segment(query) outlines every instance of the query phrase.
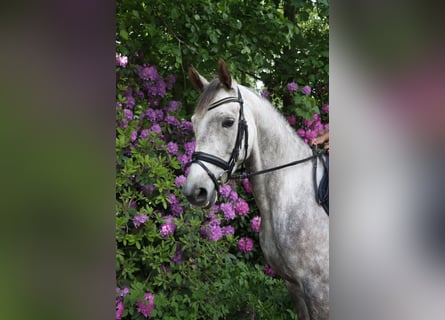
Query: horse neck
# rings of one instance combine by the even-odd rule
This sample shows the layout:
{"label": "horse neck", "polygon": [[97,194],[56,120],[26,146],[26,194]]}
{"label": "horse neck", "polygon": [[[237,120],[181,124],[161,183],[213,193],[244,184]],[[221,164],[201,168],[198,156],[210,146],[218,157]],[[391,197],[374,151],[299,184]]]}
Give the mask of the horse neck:
{"label": "horse neck", "polygon": [[307,157],[312,155],[311,149],[304,142],[296,133],[281,114],[267,101],[253,94],[251,99],[256,99],[252,105],[255,105],[250,110],[254,117],[256,130],[255,134],[256,138],[252,149],[251,156],[247,164],[252,172],[265,169],[284,164]]}

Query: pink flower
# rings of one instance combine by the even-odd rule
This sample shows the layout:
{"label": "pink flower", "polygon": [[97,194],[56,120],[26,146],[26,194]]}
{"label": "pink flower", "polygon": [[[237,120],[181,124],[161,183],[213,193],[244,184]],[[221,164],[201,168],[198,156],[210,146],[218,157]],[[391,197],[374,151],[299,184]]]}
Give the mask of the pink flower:
{"label": "pink flower", "polygon": [[320,115],[316,113],[313,115],[313,121],[318,122],[321,120]]}
{"label": "pink flower", "polygon": [[322,106],[322,111],[326,113],[329,113],[329,104],[325,104],[327,105]]}
{"label": "pink flower", "polygon": [[132,131],[130,137],[131,141],[134,142],[137,138],[137,133],[136,131]]}
{"label": "pink flower", "polygon": [[[154,300],[154,295],[150,293],[145,293],[144,296],[144,301],[137,301],[136,303],[137,311],[142,314],[145,318],[147,318],[151,316],[151,312],[153,311],[155,307]],[[148,302],[148,306],[146,303],[147,300]]]}
{"label": "pink flower", "polygon": [[252,191],[249,180],[246,178],[247,179],[243,179],[242,182],[244,188],[247,193],[250,194],[252,193]]}
{"label": "pink flower", "polygon": [[128,57],[126,56],[120,55],[122,54],[117,54],[116,57],[116,65],[120,66],[125,68],[128,62]]}
{"label": "pink flower", "polygon": [[166,216],[165,219],[167,223],[161,225],[161,229],[160,230],[162,238],[165,238],[174,233],[176,226],[173,222],[173,220],[172,216]]}
{"label": "pink flower", "polygon": [[237,192],[233,191],[232,191],[229,196],[229,200],[234,201],[236,201],[238,198],[238,196]]}
{"label": "pink flower", "polygon": [[233,220],[235,217],[235,211],[232,205],[233,204],[227,203],[221,203],[220,208],[222,212],[223,210],[224,216],[224,218],[227,220]]}
{"label": "pink flower", "polygon": [[259,232],[260,230],[261,221],[261,217],[259,216],[254,216],[256,217],[252,218],[251,223],[251,227],[254,232]]}
{"label": "pink flower", "polygon": [[239,239],[238,244],[238,249],[242,252],[247,253],[251,251],[253,247],[253,240],[248,237],[244,237],[244,238]]}
{"label": "pink flower", "polygon": [[297,133],[299,136],[304,138],[306,135],[306,131],[303,129],[301,128],[297,130]]}
{"label": "pink flower", "polygon": [[287,89],[289,92],[293,92],[297,90],[298,88],[298,84],[294,82],[289,83],[287,85]]}
{"label": "pink flower", "polygon": [[230,226],[225,226],[221,228],[222,232],[223,237],[224,236],[229,234],[234,235],[235,232],[234,227],[229,225]]}
{"label": "pink flower", "polygon": [[264,273],[269,276],[273,277],[275,274],[275,273],[271,267],[267,264],[265,264],[264,267]]}
{"label": "pink flower", "polygon": [[296,124],[296,117],[293,115],[291,115],[287,117],[287,120],[289,124],[293,126],[294,125]]}
{"label": "pink flower", "polygon": [[124,305],[122,301],[119,301],[116,306],[116,312],[115,317],[116,315],[116,320],[120,320],[122,317],[122,315],[124,311]]}
{"label": "pink flower", "polygon": [[230,193],[232,190],[231,186],[226,184],[227,185],[223,185],[220,189],[220,193],[223,197],[228,198],[230,194]]}
{"label": "pink flower", "polygon": [[307,96],[311,93],[311,87],[307,85],[305,86],[301,89],[301,92]]}
{"label": "pink flower", "polygon": [[244,200],[239,198],[235,205],[235,211],[241,216],[245,216],[249,212],[249,208],[248,203]]}

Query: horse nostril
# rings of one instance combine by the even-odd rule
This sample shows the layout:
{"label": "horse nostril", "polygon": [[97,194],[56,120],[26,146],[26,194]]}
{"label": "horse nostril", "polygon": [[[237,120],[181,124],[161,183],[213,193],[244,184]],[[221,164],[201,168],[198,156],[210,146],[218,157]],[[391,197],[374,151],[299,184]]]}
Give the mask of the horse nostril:
{"label": "horse nostril", "polygon": [[207,190],[204,188],[200,188],[195,190],[195,198],[197,202],[206,202],[207,200]]}

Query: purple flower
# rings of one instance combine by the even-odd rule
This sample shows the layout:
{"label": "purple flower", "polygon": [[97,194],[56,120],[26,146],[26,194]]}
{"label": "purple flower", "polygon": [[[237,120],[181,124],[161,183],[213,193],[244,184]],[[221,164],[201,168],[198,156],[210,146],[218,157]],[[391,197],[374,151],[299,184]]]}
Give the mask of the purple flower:
{"label": "purple flower", "polygon": [[155,67],[153,66],[145,66],[143,67],[137,66],[138,72],[139,77],[144,80],[154,80],[158,79],[159,76]]}
{"label": "purple flower", "polygon": [[130,137],[131,141],[134,142],[137,138],[137,133],[136,131],[132,131]]}
{"label": "purple flower", "polygon": [[172,112],[176,111],[176,110],[180,104],[180,103],[181,102],[177,101],[172,100],[171,102],[170,100],[168,107],[166,109],[167,111]]}
{"label": "purple flower", "polygon": [[301,92],[307,96],[311,93],[311,87],[307,85],[305,86],[301,89]]}
{"label": "purple flower", "polygon": [[306,131],[303,129],[301,128],[297,130],[297,133],[299,136],[304,138],[306,135]]}
{"label": "purple flower", "polygon": [[167,223],[161,225],[160,233],[161,233],[162,238],[166,238],[167,237],[171,234],[173,234],[176,228],[176,226],[173,222],[173,220],[172,216],[166,216],[165,219]]}
{"label": "purple flower", "polygon": [[182,120],[181,123],[181,128],[186,131],[193,131],[193,126],[191,122],[186,120]]}
{"label": "purple flower", "polygon": [[321,120],[320,115],[316,113],[313,115],[313,121],[318,122]]}
{"label": "purple flower", "polygon": [[135,94],[138,98],[142,99],[144,98],[144,94],[143,91],[139,90],[135,92]]}
{"label": "purple flower", "polygon": [[226,184],[227,185],[223,185],[220,189],[220,193],[223,197],[228,198],[230,194],[230,193],[232,190],[231,186]]}
{"label": "purple flower", "polygon": [[180,125],[180,121],[173,116],[169,115],[165,118],[165,119],[167,123],[176,127],[179,127]]}
{"label": "purple flower", "polygon": [[[182,168],[183,168],[188,165],[191,160],[191,155],[186,154],[182,154],[182,155],[177,156],[178,162],[179,160]],[[188,168],[190,168],[189,166]]]}
{"label": "purple flower", "polygon": [[127,96],[126,97],[126,106],[129,108],[133,108],[135,104],[135,100],[133,96],[129,95]]}
{"label": "purple flower", "polygon": [[162,110],[149,108],[148,110],[147,108],[146,114],[145,112],[147,118],[151,121],[154,122],[163,120],[164,116],[164,114]]}
{"label": "purple flower", "polygon": [[234,235],[235,231],[235,230],[233,226],[229,225],[230,226],[225,226],[220,229],[222,229],[222,233],[224,237],[225,236],[229,234]]}
{"label": "purple flower", "polygon": [[303,125],[307,126],[308,127],[312,125],[313,121],[311,120],[303,119],[302,121]]}
{"label": "purple flower", "polygon": [[138,214],[133,217],[133,223],[136,228],[137,228],[142,225],[146,222],[148,218],[147,215],[143,214]]}
{"label": "purple flower", "polygon": [[217,241],[224,235],[220,226],[220,221],[216,219],[214,219],[209,222],[207,230],[207,236],[209,240],[217,242],[215,241]]}
{"label": "purple flower", "polygon": [[124,297],[130,293],[130,289],[128,287],[124,287],[121,292],[122,297]]}
{"label": "purple flower", "polygon": [[233,191],[232,191],[229,196],[229,200],[234,201],[236,201],[238,198],[238,196],[237,192]]}
{"label": "purple flower", "polygon": [[249,180],[246,178],[247,179],[243,179],[242,182],[244,188],[247,193],[250,194],[252,193],[252,191]]}
{"label": "purple flower", "polygon": [[173,214],[173,215],[178,216],[182,214],[183,212],[183,207],[179,204],[175,204],[170,206],[170,209]]}
{"label": "purple flower", "polygon": [[265,264],[264,267],[264,273],[269,276],[273,277],[275,274],[275,273],[271,267],[267,264]]}
{"label": "purple flower", "polygon": [[172,258],[171,261],[175,263],[176,264],[181,264],[182,262],[182,254],[183,252],[179,250],[179,251],[176,252]]}
{"label": "purple flower", "polygon": [[166,82],[167,88],[168,90],[172,89],[173,86],[176,80],[174,76],[174,75],[171,74],[166,77]]}
{"label": "purple flower", "polygon": [[191,155],[192,155],[195,150],[195,141],[193,140],[184,144],[184,149],[186,153],[186,154]]}
{"label": "purple flower", "polygon": [[141,131],[140,136],[141,139],[145,139],[147,138],[149,134],[149,130],[147,129],[145,129]]}
{"label": "purple flower", "polygon": [[133,118],[133,113],[132,111],[128,109],[124,109],[123,113],[124,117],[124,119],[128,120],[132,120]]}
{"label": "purple flower", "polygon": [[306,138],[310,141],[316,138],[317,137],[317,133],[313,130],[309,129],[306,132]]}
{"label": "purple flower", "polygon": [[[142,314],[145,318],[147,318],[151,316],[151,312],[153,311],[155,307],[154,300],[154,295],[150,293],[145,293],[144,296],[144,301],[137,301],[136,303],[137,311]],[[147,300],[148,302],[148,306],[146,303]]]}
{"label": "purple flower", "polygon": [[293,82],[287,84],[287,89],[289,92],[293,92],[297,90],[298,88],[298,87],[297,83]]}
{"label": "purple flower", "polygon": [[248,214],[249,208],[248,203],[244,200],[240,198],[241,199],[238,199],[235,205],[235,210],[240,216],[244,216]]}
{"label": "purple flower", "polygon": [[222,203],[220,206],[221,210],[224,214],[224,218],[227,220],[233,220],[235,217],[235,210],[232,205],[233,204],[227,203]]}
{"label": "purple flower", "polygon": [[124,56],[120,54],[116,54],[116,65],[120,66],[125,68],[128,62],[128,57],[126,56]]}
{"label": "purple flower", "polygon": [[260,230],[261,221],[261,217],[259,216],[254,216],[256,217],[252,218],[251,223],[251,229],[255,232],[259,232]]}
{"label": "purple flower", "polygon": [[290,125],[295,125],[296,123],[296,117],[293,115],[291,115],[287,117],[287,120]]}
{"label": "purple flower", "polygon": [[121,320],[123,312],[124,312],[124,305],[122,301],[119,301],[116,306],[116,312],[115,314],[116,320]]}
{"label": "purple flower", "polygon": [[245,237],[238,240],[238,249],[242,252],[247,253],[251,251],[253,247],[253,240],[248,237]]}
{"label": "purple flower", "polygon": [[170,202],[171,202],[169,206],[170,210],[173,214],[173,215],[178,216],[183,213],[183,208],[180,204],[180,202],[173,193],[169,195]]}
{"label": "purple flower", "polygon": [[175,178],[175,186],[178,188],[183,185],[186,181],[186,177],[184,175],[180,175]]}
{"label": "purple flower", "polygon": [[265,89],[261,91],[261,96],[265,97],[263,98],[268,98],[270,96],[270,92],[267,90]]}
{"label": "purple flower", "polygon": [[174,142],[169,142],[167,145],[167,152],[171,155],[175,155],[178,151],[178,145]]}
{"label": "purple flower", "polygon": [[322,106],[322,111],[326,113],[329,113],[329,104],[325,104],[327,105]]}
{"label": "purple flower", "polygon": [[153,124],[151,128],[150,127],[150,131],[155,132],[153,133],[161,134],[161,126],[160,128],[159,124]]}

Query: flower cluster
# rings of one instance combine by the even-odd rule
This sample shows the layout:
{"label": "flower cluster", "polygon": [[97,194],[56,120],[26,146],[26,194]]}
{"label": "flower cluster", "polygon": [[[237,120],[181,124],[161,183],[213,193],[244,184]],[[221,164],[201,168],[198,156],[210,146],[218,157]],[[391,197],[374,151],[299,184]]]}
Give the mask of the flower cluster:
{"label": "flower cluster", "polygon": [[144,224],[147,221],[148,217],[147,215],[143,214],[138,214],[133,217],[133,222],[135,227],[137,228]]}
{"label": "flower cluster", "polygon": [[[244,199],[240,198],[237,192],[233,189],[231,185],[227,184],[220,187],[221,203],[213,205],[209,212],[209,220],[203,223],[201,230],[202,236],[213,241],[217,241],[224,236],[229,234],[234,235],[235,230],[232,225],[221,226],[222,222],[218,215],[221,215],[225,224],[233,222],[237,216],[247,216],[249,212],[249,204]],[[244,186],[250,188],[247,181]]]}
{"label": "flower cluster", "polygon": [[167,222],[163,224],[162,223],[160,230],[160,231],[162,238],[165,238],[173,234],[176,228],[176,226],[174,222],[173,221],[173,217],[171,216],[165,216],[164,219]]}
{"label": "flower cluster", "polygon": [[155,295],[151,293],[145,293],[144,296],[144,300],[140,301],[142,300],[136,301],[136,303],[137,311],[141,314],[146,318],[147,318],[151,316],[151,312],[154,310],[155,306],[154,301]]}
{"label": "flower cluster", "polygon": [[116,320],[120,320],[125,309],[123,302],[124,297],[130,293],[130,292],[129,288],[125,287],[121,289],[122,288],[117,287],[116,290],[116,312],[115,314]]}
{"label": "flower cluster", "polygon": [[[321,121],[321,116],[318,114],[314,114],[313,118],[314,119],[310,120],[302,119],[302,123],[304,127],[297,130],[298,135],[302,137],[306,143],[308,143],[328,130],[329,130],[329,124],[323,124]],[[327,107],[326,106],[324,110],[328,110],[328,105]]]}
{"label": "flower cluster", "polygon": [[243,237],[238,240],[238,247],[240,251],[246,253],[250,252],[253,248],[253,241],[251,238],[247,237]]}
{"label": "flower cluster", "polygon": [[257,234],[260,230],[261,221],[261,217],[259,216],[255,216],[251,221],[251,228],[253,232],[257,232]]}

